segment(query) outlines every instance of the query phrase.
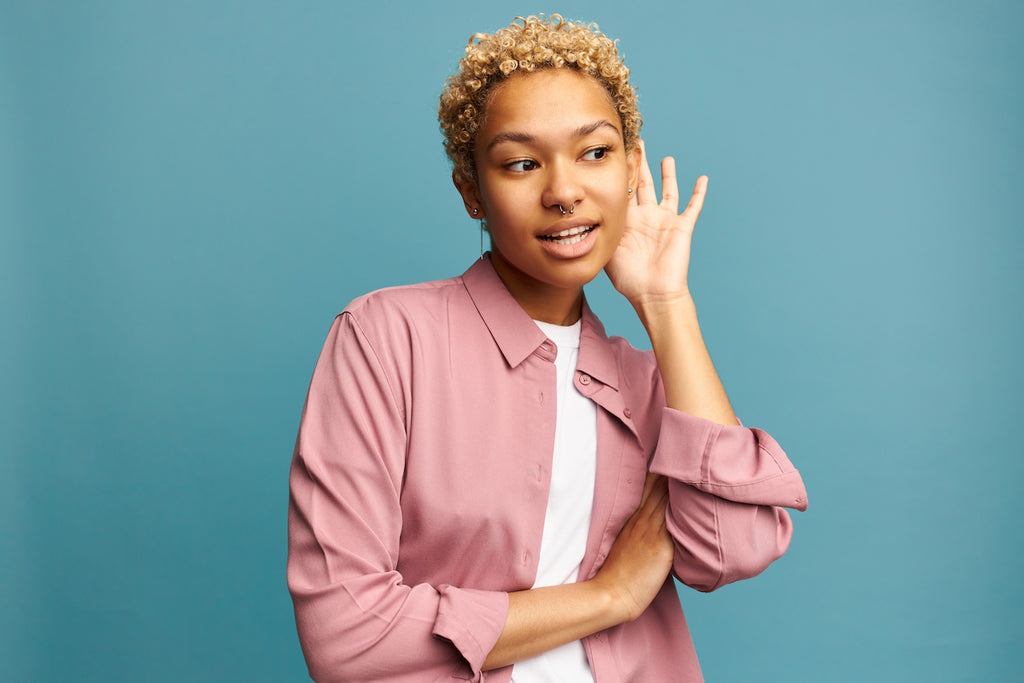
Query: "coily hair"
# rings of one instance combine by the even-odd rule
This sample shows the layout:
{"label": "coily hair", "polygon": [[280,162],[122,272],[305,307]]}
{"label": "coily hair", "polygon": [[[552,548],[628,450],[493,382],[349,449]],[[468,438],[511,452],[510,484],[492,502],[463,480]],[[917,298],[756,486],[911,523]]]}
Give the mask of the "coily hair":
{"label": "coily hair", "polygon": [[599,31],[597,25],[565,20],[558,15],[518,17],[510,25],[491,34],[477,33],[470,38],[456,73],[449,77],[441,94],[438,116],[447,154],[453,165],[453,175],[460,181],[475,182],[474,143],[485,113],[488,98],[496,86],[516,74],[552,68],[570,68],[593,77],[605,87],[621,119],[625,149],[630,152],[638,142],[642,119],[638,109],[635,90],[629,82],[629,71],[618,52],[615,42]]}

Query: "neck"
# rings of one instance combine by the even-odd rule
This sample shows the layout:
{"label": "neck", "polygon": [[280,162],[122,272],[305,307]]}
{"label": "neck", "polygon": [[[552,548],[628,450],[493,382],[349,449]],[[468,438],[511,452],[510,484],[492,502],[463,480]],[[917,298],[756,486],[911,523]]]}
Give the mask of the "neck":
{"label": "neck", "polygon": [[492,263],[499,277],[512,296],[532,319],[556,325],[567,326],[576,323],[582,315],[583,291],[582,287],[560,287],[526,277],[503,259],[492,257]]}

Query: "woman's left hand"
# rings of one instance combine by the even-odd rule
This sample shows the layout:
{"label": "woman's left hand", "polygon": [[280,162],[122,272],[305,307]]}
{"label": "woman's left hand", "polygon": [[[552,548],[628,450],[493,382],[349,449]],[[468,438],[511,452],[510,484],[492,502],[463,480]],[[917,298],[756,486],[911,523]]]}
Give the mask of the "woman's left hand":
{"label": "woman's left hand", "polygon": [[692,195],[684,211],[678,214],[679,199],[674,158],[667,157],[661,161],[662,197],[659,204],[644,145],[641,141],[641,162],[636,204],[631,202],[627,214],[625,231],[618,247],[605,270],[614,287],[636,307],[651,303],[672,303],[690,297],[687,279],[692,234],[704,201],[708,180],[704,175],[697,179]]}

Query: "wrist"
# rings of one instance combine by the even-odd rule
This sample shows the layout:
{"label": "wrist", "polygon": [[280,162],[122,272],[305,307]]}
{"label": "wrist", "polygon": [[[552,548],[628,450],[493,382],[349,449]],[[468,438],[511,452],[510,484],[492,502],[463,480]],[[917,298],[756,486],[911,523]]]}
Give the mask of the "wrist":
{"label": "wrist", "polygon": [[597,606],[598,611],[606,622],[602,629],[612,627],[633,620],[639,615],[634,613],[635,604],[631,597],[612,581],[603,579],[603,575],[600,571],[595,577],[584,583],[593,591],[592,604]]}
{"label": "wrist", "polygon": [[653,340],[661,330],[669,330],[674,333],[685,327],[695,326],[697,322],[697,316],[696,305],[690,293],[688,291],[671,295],[650,296],[631,303],[641,322]]}

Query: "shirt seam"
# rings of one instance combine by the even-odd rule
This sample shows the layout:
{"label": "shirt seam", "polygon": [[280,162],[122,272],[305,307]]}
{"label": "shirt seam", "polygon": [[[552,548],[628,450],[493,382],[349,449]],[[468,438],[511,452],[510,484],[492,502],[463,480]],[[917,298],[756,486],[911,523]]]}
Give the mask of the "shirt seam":
{"label": "shirt seam", "polygon": [[726,562],[725,558],[724,545],[721,541],[722,537],[720,529],[719,500],[717,496],[712,496],[714,513],[715,535],[717,540],[715,544],[717,550],[719,571],[717,576],[712,586],[712,590],[721,586],[725,573]]}
{"label": "shirt seam", "polygon": [[762,452],[768,455],[779,469],[781,474],[785,474],[785,468],[783,468],[778,459],[772,451],[764,446],[762,443],[758,443],[758,449]]}
{"label": "shirt seam", "polygon": [[377,351],[369,337],[364,331],[354,313],[350,311],[346,311],[341,314],[349,316],[354,329],[365,342],[372,355],[379,371],[387,386],[390,399],[393,406],[401,416],[404,424],[406,419],[404,407],[399,403],[394,386],[383,364]]}
{"label": "shirt seam", "polygon": [[707,486],[727,488],[734,488],[745,487],[760,484],[781,478],[791,476],[794,472],[781,472],[770,476],[739,483],[720,483],[709,480],[710,478],[697,481],[689,481],[685,479],[678,479],[679,482],[697,486]]}

